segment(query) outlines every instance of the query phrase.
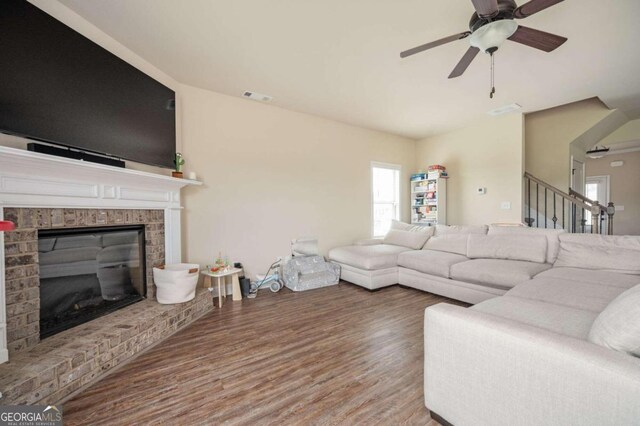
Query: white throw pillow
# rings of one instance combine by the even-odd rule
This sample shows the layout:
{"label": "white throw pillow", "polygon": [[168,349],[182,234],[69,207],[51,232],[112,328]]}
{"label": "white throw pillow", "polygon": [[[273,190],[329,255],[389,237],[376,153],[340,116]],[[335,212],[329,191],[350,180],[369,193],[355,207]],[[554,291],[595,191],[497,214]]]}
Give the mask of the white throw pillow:
{"label": "white throw pillow", "polygon": [[429,238],[434,234],[434,227],[411,225],[396,221],[392,221],[392,227],[385,237],[383,241],[384,244],[388,244],[405,247],[416,250],[422,248]]}
{"label": "white throw pillow", "polygon": [[589,340],[593,343],[615,350],[628,353],[635,356],[640,357],[640,286],[639,284],[621,294],[608,305],[598,316],[594,322],[590,331]]}
{"label": "white throw pillow", "polygon": [[395,220],[392,220],[390,229],[406,231],[417,232],[428,232],[430,236],[434,234],[435,228],[427,226],[421,225],[414,225]]}

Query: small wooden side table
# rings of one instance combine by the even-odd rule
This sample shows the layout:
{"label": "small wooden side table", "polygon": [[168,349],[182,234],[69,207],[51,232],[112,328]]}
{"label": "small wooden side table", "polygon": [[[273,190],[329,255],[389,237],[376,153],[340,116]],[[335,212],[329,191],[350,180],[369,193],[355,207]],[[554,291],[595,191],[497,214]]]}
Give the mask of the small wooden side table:
{"label": "small wooden side table", "polygon": [[218,304],[221,308],[223,304],[223,297],[226,298],[226,285],[227,277],[231,277],[232,287],[232,300],[237,301],[242,300],[242,298],[239,281],[239,274],[244,270],[237,268],[232,268],[223,272],[213,272],[209,270],[202,270],[201,273],[205,276],[205,280],[204,284],[206,288],[212,289],[212,279],[215,278],[218,290]]}

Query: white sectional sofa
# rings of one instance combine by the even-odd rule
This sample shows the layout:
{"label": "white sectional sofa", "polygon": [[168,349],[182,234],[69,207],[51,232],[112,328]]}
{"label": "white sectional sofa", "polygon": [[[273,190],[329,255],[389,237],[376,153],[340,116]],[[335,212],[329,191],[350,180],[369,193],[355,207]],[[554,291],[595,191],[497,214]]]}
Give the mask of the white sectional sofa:
{"label": "white sectional sofa", "polygon": [[557,256],[559,243],[558,236],[564,230],[533,230],[521,227],[483,226],[455,226],[417,227],[395,221],[388,235],[383,239],[362,241],[350,246],[332,249],[329,253],[330,260],[341,265],[342,279],[372,290],[391,285],[398,284],[442,295],[470,303],[477,303],[503,294],[519,282],[529,280],[539,273],[549,269]]}
{"label": "white sectional sofa", "polygon": [[[338,248],[331,251],[329,257],[348,271],[342,278],[370,289],[393,284],[392,274],[398,272],[394,282],[476,304],[469,309],[444,303],[429,307],[425,310],[424,361],[425,405],[440,422],[460,425],[640,425],[640,237],[566,234],[561,231],[492,226],[488,227],[438,227],[435,231],[427,229],[424,247],[418,250],[395,238],[369,244],[367,249]],[[407,232],[422,232],[397,222],[393,228]],[[387,278],[381,282],[375,279],[382,269]],[[377,260],[363,261],[368,256]],[[392,267],[395,255],[397,268]]]}
{"label": "white sectional sofa", "polygon": [[565,234],[560,236],[560,252],[554,267],[518,284],[504,295],[467,308],[446,304],[433,305],[425,310],[425,404],[438,417],[456,425],[640,425],[640,237],[616,237]]}

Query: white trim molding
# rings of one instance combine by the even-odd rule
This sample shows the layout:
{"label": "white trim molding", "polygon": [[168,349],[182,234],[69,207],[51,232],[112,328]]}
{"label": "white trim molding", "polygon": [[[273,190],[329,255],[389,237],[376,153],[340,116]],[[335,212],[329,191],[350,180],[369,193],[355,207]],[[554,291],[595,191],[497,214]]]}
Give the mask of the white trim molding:
{"label": "white trim molding", "polygon": [[[24,150],[5,147],[0,147],[0,219],[3,219],[3,207],[118,209],[152,209],[165,211],[165,258],[167,263],[181,263],[181,204],[180,189],[188,185],[201,185],[201,182],[185,179],[181,179],[145,172],[56,157]],[[4,252],[4,236],[0,231],[0,363],[7,361],[8,355],[6,347],[6,318]]]}

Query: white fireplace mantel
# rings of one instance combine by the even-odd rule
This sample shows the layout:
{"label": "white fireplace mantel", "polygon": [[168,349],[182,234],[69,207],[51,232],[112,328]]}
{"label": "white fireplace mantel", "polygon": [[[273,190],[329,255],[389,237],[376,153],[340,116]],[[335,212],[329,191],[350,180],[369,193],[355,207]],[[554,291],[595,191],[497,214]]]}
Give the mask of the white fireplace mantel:
{"label": "white fireplace mantel", "polygon": [[[167,263],[181,262],[181,206],[180,189],[188,185],[202,185],[198,181],[176,178],[145,172],[56,157],[19,149],[0,147],[0,220],[3,219],[3,207],[48,208],[134,209],[162,209],[165,213],[165,255]],[[7,361],[8,357],[6,346],[6,320],[4,254],[4,236],[0,231],[0,363]]]}

